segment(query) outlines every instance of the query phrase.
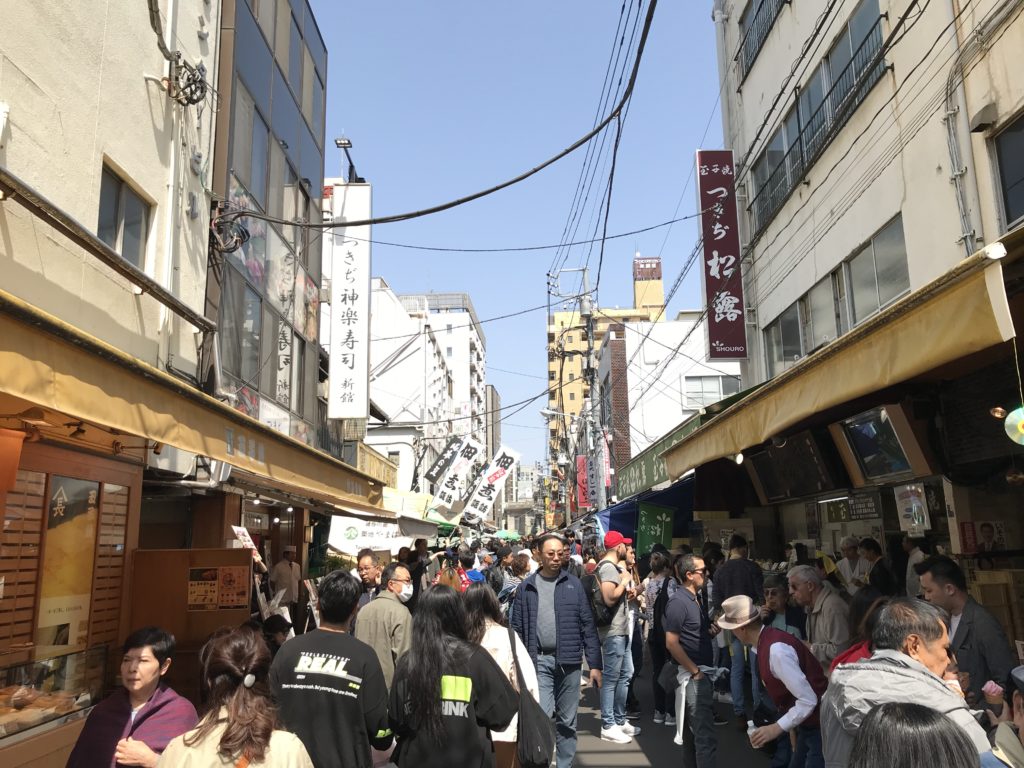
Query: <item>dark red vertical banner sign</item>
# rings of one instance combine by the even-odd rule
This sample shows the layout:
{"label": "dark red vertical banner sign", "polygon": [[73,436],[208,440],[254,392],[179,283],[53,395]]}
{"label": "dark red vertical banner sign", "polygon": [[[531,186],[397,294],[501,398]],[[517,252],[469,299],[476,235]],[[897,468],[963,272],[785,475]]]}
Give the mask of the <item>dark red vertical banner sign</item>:
{"label": "dark red vertical banner sign", "polygon": [[590,507],[589,497],[590,493],[589,489],[588,476],[587,457],[582,455],[576,456],[577,501],[578,509],[582,510]]}
{"label": "dark red vertical banner sign", "polygon": [[699,203],[701,211],[702,235],[702,281],[704,286],[709,345],[709,360],[735,360],[748,358],[742,278],[740,266],[740,247],[734,177],[733,153],[729,150],[699,150],[696,157]]}

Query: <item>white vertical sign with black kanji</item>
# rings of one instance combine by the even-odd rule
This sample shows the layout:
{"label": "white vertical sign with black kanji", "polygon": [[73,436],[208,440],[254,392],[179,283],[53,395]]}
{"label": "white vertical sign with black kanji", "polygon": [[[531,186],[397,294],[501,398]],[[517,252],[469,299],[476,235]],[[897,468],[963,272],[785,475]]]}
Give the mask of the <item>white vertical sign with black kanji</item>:
{"label": "white vertical sign with black kanji", "polygon": [[[371,248],[371,228],[367,226],[338,228],[330,240],[332,265],[331,288],[330,366],[329,370],[328,419],[367,419],[369,414],[369,398],[368,394],[369,364]],[[366,184],[335,185],[332,197],[332,214],[336,222],[364,220],[371,217],[371,186]]]}
{"label": "white vertical sign with black kanji", "polygon": [[502,492],[508,476],[519,461],[520,457],[519,453],[502,445],[498,450],[482,474],[479,484],[466,505],[463,518],[472,521],[481,519],[488,514],[498,496]]}
{"label": "white vertical sign with black kanji", "polygon": [[485,448],[482,444],[470,437],[466,437],[463,442],[455,458],[449,467],[431,504],[431,508],[451,510],[456,501],[461,497],[461,485],[466,475],[474,463],[484,455]]}

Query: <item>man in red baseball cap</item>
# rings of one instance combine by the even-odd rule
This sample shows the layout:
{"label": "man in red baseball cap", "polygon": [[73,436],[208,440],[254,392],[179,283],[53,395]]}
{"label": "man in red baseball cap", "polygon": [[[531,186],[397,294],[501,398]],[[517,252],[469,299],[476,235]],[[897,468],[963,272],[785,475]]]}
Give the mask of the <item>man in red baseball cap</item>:
{"label": "man in red baseball cap", "polygon": [[631,630],[629,623],[627,600],[631,598],[639,586],[631,584],[631,575],[625,567],[628,547],[633,541],[616,531],[610,531],[603,536],[606,553],[599,563],[596,572],[604,602],[611,612],[610,623],[597,627],[602,641],[603,679],[600,694],[602,727],[600,739],[620,743],[628,743],[642,730],[626,721],[626,708],[628,686],[634,671],[629,645]]}

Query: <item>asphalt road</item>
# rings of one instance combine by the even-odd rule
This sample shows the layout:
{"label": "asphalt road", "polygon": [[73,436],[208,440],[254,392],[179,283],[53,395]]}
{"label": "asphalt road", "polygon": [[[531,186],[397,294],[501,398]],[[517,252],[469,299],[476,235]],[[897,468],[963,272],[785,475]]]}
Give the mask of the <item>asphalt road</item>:
{"label": "asphalt road", "polygon": [[[636,691],[641,703],[642,717],[631,722],[643,730],[630,744],[618,744],[600,740],[600,712],[597,692],[589,687],[584,689],[579,712],[578,725],[579,740],[575,766],[582,768],[617,768],[622,767],[679,768],[682,764],[682,748],[673,742],[675,728],[652,723],[653,704],[650,681],[644,669],[636,686]],[[718,744],[717,763],[722,767],[742,765],[746,768],[766,768],[770,762],[764,755],[750,746],[745,733],[739,730],[734,723],[732,708],[729,704],[715,703],[716,711],[729,721],[726,725],[717,726]]]}

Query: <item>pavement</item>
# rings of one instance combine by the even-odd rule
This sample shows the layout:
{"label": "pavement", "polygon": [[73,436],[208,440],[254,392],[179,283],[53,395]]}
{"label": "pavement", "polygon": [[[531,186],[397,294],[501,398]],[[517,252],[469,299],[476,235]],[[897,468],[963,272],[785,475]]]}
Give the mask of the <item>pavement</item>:
{"label": "pavement", "polygon": [[[600,740],[600,710],[597,691],[590,687],[584,688],[578,716],[578,748],[574,766],[581,768],[616,768],[624,766],[658,768],[678,768],[682,763],[682,748],[672,742],[676,728],[652,723],[653,705],[649,660],[645,660],[645,665],[635,686],[635,691],[641,703],[642,716],[629,722],[643,730],[628,744],[618,744]],[[731,704],[715,703],[715,710],[729,721],[726,725],[715,726],[718,739],[717,761],[719,766],[741,765],[745,768],[766,768],[769,764],[767,757],[750,746],[745,731],[738,730]]]}

